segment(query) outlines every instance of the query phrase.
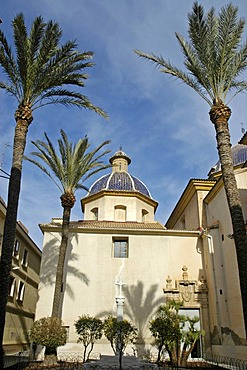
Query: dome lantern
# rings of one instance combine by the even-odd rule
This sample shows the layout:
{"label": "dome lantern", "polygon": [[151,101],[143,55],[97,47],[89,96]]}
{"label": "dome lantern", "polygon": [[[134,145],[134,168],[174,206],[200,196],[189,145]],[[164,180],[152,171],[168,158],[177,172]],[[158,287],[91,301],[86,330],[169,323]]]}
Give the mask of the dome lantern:
{"label": "dome lantern", "polygon": [[120,145],[119,151],[116,152],[109,160],[112,166],[112,172],[128,172],[128,166],[131,162],[131,159],[127,155],[124,151],[123,153],[122,147]]}

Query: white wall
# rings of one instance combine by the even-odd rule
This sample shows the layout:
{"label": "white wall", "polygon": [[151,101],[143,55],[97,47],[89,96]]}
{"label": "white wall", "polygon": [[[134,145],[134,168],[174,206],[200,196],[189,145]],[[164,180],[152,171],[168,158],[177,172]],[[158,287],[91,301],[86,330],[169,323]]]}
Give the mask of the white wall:
{"label": "white wall", "polygon": [[[66,279],[66,284],[62,314],[64,325],[69,326],[69,343],[66,347],[70,350],[78,350],[77,337],[74,330],[74,323],[81,314],[88,314],[102,318],[110,313],[116,315],[116,308],[115,299],[118,292],[115,284],[121,276],[126,284],[124,291],[125,297],[124,317],[129,319],[139,327],[139,335],[149,344],[151,340],[148,328],[148,322],[159,305],[165,303],[163,289],[166,283],[166,278],[169,274],[173,280],[182,280],[182,266],[187,265],[190,279],[198,280],[202,270],[202,263],[201,254],[197,247],[198,238],[194,236],[169,235],[166,231],[158,232],[156,236],[144,231],[142,235],[118,230],[115,232],[82,232],[71,235],[67,256]],[[45,232],[40,290],[40,297],[37,310],[37,318],[50,315],[53,290],[52,282],[55,276],[55,264],[59,235],[53,233]],[[112,238],[115,235],[129,236],[129,258],[112,258]],[[108,343],[105,339],[95,347],[95,351],[107,354],[112,352]]]}

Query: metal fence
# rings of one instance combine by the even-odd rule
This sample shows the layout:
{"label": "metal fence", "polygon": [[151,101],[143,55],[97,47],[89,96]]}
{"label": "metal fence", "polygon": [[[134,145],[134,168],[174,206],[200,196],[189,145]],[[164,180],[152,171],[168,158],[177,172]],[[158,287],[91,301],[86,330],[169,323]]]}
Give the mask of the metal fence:
{"label": "metal fence", "polygon": [[6,355],[4,358],[4,369],[13,370],[21,370],[28,366],[30,362],[30,360],[29,356],[26,356],[18,354],[19,355]]}
{"label": "metal fence", "polygon": [[[5,356],[4,369],[9,370],[42,370],[46,369],[55,370],[64,370],[68,369],[79,370],[119,370],[119,365],[101,364],[96,359],[91,362],[83,363],[82,354],[80,353],[72,353],[67,353],[59,354],[59,358],[57,364],[50,362],[33,361],[29,357],[20,354],[9,356]],[[227,357],[205,354],[202,359],[195,359],[188,361],[186,367],[182,367],[175,365],[169,364],[169,362],[165,362],[160,366],[158,366],[153,363],[144,362],[139,365],[123,365],[122,370],[176,370],[180,369],[205,370],[217,369],[242,370],[247,370],[247,360],[241,360]]]}
{"label": "metal fence", "polygon": [[213,364],[224,369],[237,370],[247,370],[247,360],[236,359],[224,356],[219,355],[215,355],[207,354],[207,352],[204,356],[204,359],[207,363],[212,364]]}

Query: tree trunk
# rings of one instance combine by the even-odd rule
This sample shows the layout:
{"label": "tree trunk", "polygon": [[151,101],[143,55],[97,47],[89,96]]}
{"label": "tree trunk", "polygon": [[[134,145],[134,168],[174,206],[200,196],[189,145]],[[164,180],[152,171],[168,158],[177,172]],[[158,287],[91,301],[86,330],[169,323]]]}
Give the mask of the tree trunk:
{"label": "tree trunk", "polygon": [[163,346],[163,340],[161,344],[159,344],[158,349],[157,364],[159,364],[161,359],[161,353]]}
{"label": "tree trunk", "polygon": [[64,269],[65,260],[67,248],[69,233],[69,224],[70,220],[71,210],[72,207],[68,206],[64,206],[63,211],[62,233],[62,237],[59,252],[55,284],[55,288],[53,300],[52,315],[52,317],[60,317],[61,319],[61,301],[63,289]]}
{"label": "tree trunk", "polygon": [[191,343],[189,349],[186,348],[189,346],[184,343],[181,354],[180,364],[182,367],[186,367],[188,359],[190,355],[191,354],[196,342],[195,340],[192,344]]}
{"label": "tree trunk", "polygon": [[3,368],[3,346],[2,348],[6,312],[6,308],[8,297],[9,284],[12,262],[12,257],[14,242],[15,242],[16,226],[19,198],[21,184],[22,166],[24,152],[26,144],[26,138],[28,130],[28,121],[19,119],[16,124],[15,131],[13,151],[13,158],[8,190],[8,197],[3,239],[0,267],[0,368]]}
{"label": "tree trunk", "polygon": [[177,353],[176,347],[174,342],[174,346],[171,348],[170,349],[167,345],[166,348],[166,350],[169,356],[169,359],[172,365],[174,365],[174,366],[178,364]]}
{"label": "tree trunk", "polygon": [[92,353],[94,347],[94,343],[91,343],[90,350],[88,352],[87,357],[87,361],[89,361],[90,354]]}
{"label": "tree trunk", "polygon": [[43,365],[48,367],[48,368],[59,365],[58,364],[57,361],[57,349],[53,347],[46,347],[45,349]]}
{"label": "tree trunk", "polygon": [[247,276],[246,272],[247,260],[247,238],[240,197],[234,172],[229,131],[228,122],[231,112],[229,108],[220,101],[220,102],[214,104],[210,112],[210,116],[211,120],[214,124],[216,132],[217,147],[221,165],[223,181],[232,222],[234,238],[236,250],[239,274],[241,295],[242,301],[245,330],[247,335]]}

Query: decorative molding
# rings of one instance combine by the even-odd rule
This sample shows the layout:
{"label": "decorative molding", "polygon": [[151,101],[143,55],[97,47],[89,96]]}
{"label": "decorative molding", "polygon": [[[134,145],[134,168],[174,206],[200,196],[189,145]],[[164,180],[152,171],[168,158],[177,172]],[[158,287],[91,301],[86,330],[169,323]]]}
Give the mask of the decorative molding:
{"label": "decorative molding", "polygon": [[166,281],[166,286],[163,291],[168,301],[173,300],[178,301],[182,301],[185,307],[191,307],[201,305],[207,305],[207,296],[208,290],[207,286],[206,281],[202,275],[201,280],[190,280],[188,274],[188,267],[183,265],[182,270],[183,271],[181,280],[174,280],[174,283],[172,279],[168,274]]}

